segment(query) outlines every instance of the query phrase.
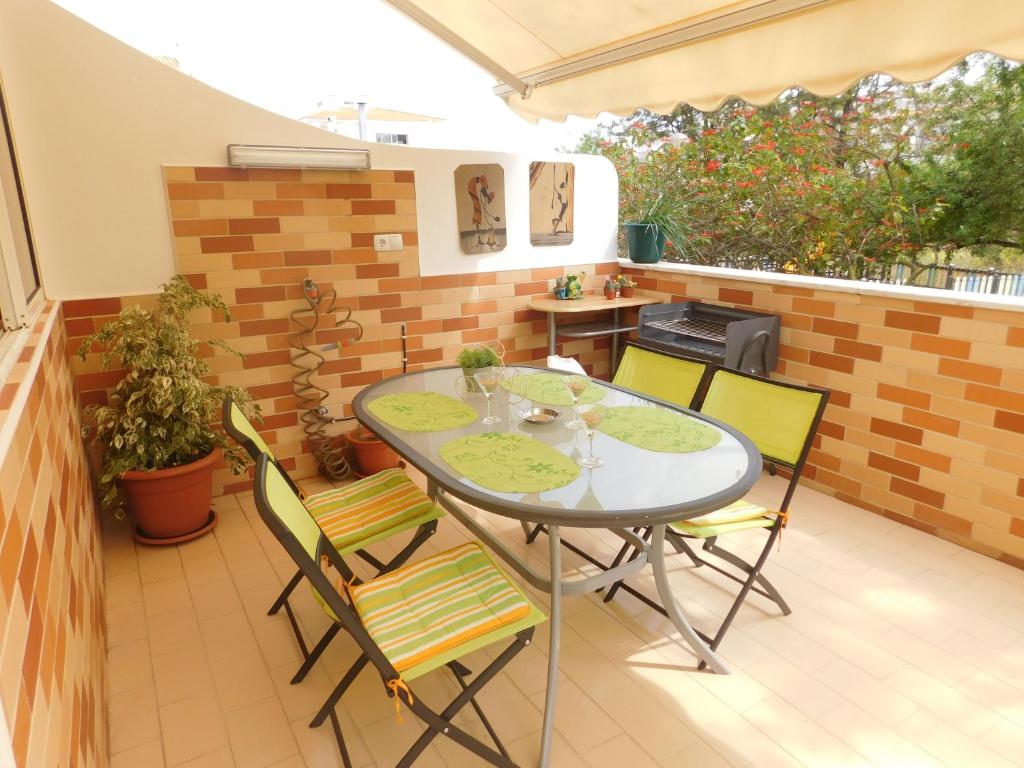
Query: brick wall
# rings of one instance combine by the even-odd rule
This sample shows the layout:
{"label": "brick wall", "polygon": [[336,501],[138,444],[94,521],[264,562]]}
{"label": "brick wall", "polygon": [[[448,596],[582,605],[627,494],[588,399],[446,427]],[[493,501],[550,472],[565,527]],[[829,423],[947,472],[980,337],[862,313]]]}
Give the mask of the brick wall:
{"label": "brick wall", "polygon": [[[289,313],[306,307],[300,283],[307,277],[338,290],[339,305],[349,306],[365,330],[361,341],[329,352],[318,383],[333,394],[328,402],[339,414],[362,387],[401,371],[401,324],[407,324],[409,370],[452,363],[465,344],[502,342],[508,362],[539,361],[547,356],[545,317],[525,309],[530,295],[549,292],[554,278],[566,274],[565,267],[426,277],[419,276],[414,175],[408,171],[315,171],[167,167],[165,173],[177,266],[194,284],[222,295],[238,321],[227,326],[208,315],[197,316],[194,331],[200,337],[222,336],[246,355],[244,361],[219,353],[210,358],[216,381],[249,387],[264,411],[263,434],[298,478],[318,471],[305,443],[293,390],[289,336],[298,330]],[[70,301],[65,304],[70,354],[78,351],[79,340],[130,303],[154,304],[153,296]],[[83,403],[102,402],[122,372],[101,372],[97,354],[84,361],[71,359]],[[608,375],[607,341],[566,341],[559,352],[577,356],[594,375]],[[400,251],[376,253],[371,246],[374,232],[401,232],[406,246]],[[325,316],[313,342],[315,347],[350,337],[351,331],[332,329],[336,316]],[[587,271],[589,289],[598,289],[603,275],[619,271],[617,263],[570,268]],[[249,484],[222,470],[216,477],[217,489],[243,489]],[[558,263],[560,249],[552,247],[551,262]],[[458,247],[453,223],[452,248]]]}
{"label": "brick wall", "polygon": [[[104,701],[105,640],[100,537],[65,346],[65,331],[58,305],[49,302],[0,393],[0,423],[15,430],[10,448],[0,460],[0,523],[3,539],[0,548],[0,637],[0,692],[18,766],[105,766],[107,759],[106,707]],[[27,392],[26,406],[16,405]]]}
{"label": "brick wall", "polygon": [[786,380],[828,387],[833,393],[805,475],[811,485],[851,503],[1024,567],[1024,310],[1010,311],[885,296],[632,268],[640,287],[671,300],[691,299],[781,314],[782,322],[779,375]]}

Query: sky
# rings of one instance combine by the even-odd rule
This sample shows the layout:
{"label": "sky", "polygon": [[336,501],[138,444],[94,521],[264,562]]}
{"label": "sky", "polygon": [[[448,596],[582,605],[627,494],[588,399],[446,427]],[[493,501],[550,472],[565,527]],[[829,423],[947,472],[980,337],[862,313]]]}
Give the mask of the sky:
{"label": "sky", "polygon": [[449,119],[462,146],[485,149],[570,147],[596,122],[572,117],[566,124],[546,121],[535,127],[510,111],[492,91],[495,78],[380,0],[112,0],[55,0],[58,4],[97,27],[151,56],[169,56],[178,60],[182,71],[216,88],[280,114],[296,118],[315,111],[320,102],[327,108],[364,96],[372,106],[386,107]]}

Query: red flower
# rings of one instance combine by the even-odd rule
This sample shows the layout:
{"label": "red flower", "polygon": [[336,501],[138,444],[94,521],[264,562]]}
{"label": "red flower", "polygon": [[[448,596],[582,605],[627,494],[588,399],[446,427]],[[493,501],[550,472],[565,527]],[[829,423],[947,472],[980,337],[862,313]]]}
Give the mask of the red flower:
{"label": "red flower", "polygon": [[859,103],[866,104],[873,103],[874,99],[873,97],[858,97],[857,100]]}
{"label": "red flower", "polygon": [[960,149],[967,149],[970,147],[970,143],[960,143],[959,146]]}
{"label": "red flower", "polygon": [[701,136],[712,136],[718,134],[719,131],[715,129],[706,129],[701,132]]}
{"label": "red flower", "polygon": [[769,169],[765,166],[757,166],[752,171],[754,175],[760,177],[764,175]]}
{"label": "red flower", "polygon": [[721,162],[717,160],[711,160],[706,163],[705,167],[705,171],[709,173],[713,172],[721,168]]}

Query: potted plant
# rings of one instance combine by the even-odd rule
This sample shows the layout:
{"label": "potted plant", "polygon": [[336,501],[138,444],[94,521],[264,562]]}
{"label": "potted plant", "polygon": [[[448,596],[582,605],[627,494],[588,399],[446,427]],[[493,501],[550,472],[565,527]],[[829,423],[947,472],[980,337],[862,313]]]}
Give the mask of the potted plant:
{"label": "potted plant", "polygon": [[[107,404],[88,407],[86,430],[104,449],[98,481],[103,503],[121,517],[125,506],[135,525],[135,539],[144,543],[167,544],[193,539],[213,528],[217,518],[210,508],[213,470],[224,460],[236,474],[244,469],[246,458],[240,447],[231,442],[217,425],[225,396],[229,393],[249,417],[258,418],[258,409],[243,388],[211,385],[205,379],[210,370],[200,353],[200,342],[190,337],[188,315],[194,310],[209,309],[230,323],[231,313],[221,297],[194,289],[181,274],[164,284],[155,311],[136,305],[124,308],[116,318],[82,341],[79,354],[83,361],[88,351],[99,348],[103,368],[122,367],[128,371],[112,391]],[[201,342],[239,355],[220,339]]]}
{"label": "potted plant", "polygon": [[606,281],[604,287],[604,294],[606,299],[610,300],[615,299],[618,295],[619,285],[618,281],[610,277]]}
{"label": "potted plant", "polygon": [[661,193],[651,202],[637,213],[636,219],[624,223],[625,235],[629,259],[636,263],[656,263],[662,259],[667,241],[673,243],[676,248],[681,248],[688,239],[687,228],[684,223],[687,212],[687,198],[676,195],[667,190]]}
{"label": "potted plant", "polygon": [[457,362],[462,367],[467,389],[471,392],[481,392],[473,376],[476,369],[492,367],[501,365],[501,358],[493,348],[486,346],[474,346],[465,348],[458,355]]}
{"label": "potted plant", "polygon": [[638,263],[655,263],[663,257],[666,241],[671,241],[676,250],[683,251],[691,243],[690,209],[695,200],[692,177],[681,172],[675,157],[676,149],[670,144],[665,144],[656,149],[644,146],[623,153],[616,162],[620,180],[620,203],[619,210],[627,252],[630,259]]}
{"label": "potted plant", "polygon": [[360,475],[369,476],[381,471],[401,466],[400,456],[370,430],[360,424],[357,428],[346,435],[347,441],[353,448]]}
{"label": "potted plant", "polygon": [[628,275],[620,274],[617,277],[619,295],[624,298],[629,298],[633,297],[636,284]]}

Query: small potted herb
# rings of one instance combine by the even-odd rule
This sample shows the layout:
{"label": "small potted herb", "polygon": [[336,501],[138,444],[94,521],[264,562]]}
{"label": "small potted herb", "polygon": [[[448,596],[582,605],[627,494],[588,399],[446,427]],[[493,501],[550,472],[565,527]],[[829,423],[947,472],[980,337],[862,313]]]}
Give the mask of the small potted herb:
{"label": "small potted herb", "polygon": [[616,279],[618,284],[619,295],[624,298],[629,298],[633,297],[636,284],[630,277],[624,274],[620,274]]}
{"label": "small potted herb", "polygon": [[467,387],[470,392],[481,392],[473,376],[477,369],[492,367],[501,365],[501,359],[495,350],[490,347],[483,346],[465,347],[458,355],[457,362],[462,367]]}
{"label": "small potted herb", "polygon": [[604,286],[604,290],[605,298],[611,300],[617,298],[619,285],[618,281],[610,277],[609,276]]}

